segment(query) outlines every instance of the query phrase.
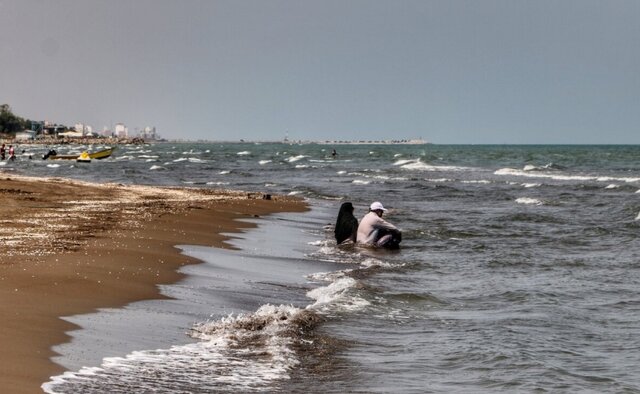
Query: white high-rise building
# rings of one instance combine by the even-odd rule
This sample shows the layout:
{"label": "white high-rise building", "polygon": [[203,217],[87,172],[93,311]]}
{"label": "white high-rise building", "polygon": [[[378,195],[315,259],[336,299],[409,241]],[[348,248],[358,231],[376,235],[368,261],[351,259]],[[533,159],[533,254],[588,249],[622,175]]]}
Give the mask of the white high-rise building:
{"label": "white high-rise building", "polygon": [[122,123],[116,123],[114,131],[114,135],[119,138],[124,138],[128,137],[128,128]]}

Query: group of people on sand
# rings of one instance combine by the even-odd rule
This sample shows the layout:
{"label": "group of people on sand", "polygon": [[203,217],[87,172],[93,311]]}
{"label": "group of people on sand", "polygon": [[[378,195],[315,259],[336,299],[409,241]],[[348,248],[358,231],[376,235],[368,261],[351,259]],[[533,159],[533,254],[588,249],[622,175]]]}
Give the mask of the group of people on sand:
{"label": "group of people on sand", "polygon": [[353,214],[354,210],[354,205],[350,202],[342,203],[335,226],[335,236],[337,244],[350,243],[352,242],[357,244],[394,249],[398,248],[402,238],[401,231],[395,226],[382,218],[385,211],[387,211],[381,203],[377,201],[370,205],[369,210],[359,222]]}
{"label": "group of people on sand", "polygon": [[[0,148],[0,160],[5,160],[7,152],[6,145],[3,143]],[[9,157],[7,158],[10,160],[15,160],[15,150],[13,146],[14,145],[9,145],[8,152]]]}

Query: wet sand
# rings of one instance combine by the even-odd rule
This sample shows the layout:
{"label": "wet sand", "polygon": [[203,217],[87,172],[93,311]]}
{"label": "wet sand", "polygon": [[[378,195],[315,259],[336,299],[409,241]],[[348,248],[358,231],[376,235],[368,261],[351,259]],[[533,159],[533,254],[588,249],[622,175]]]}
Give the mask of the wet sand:
{"label": "wet sand", "polygon": [[51,361],[52,347],[70,339],[65,333],[77,327],[59,317],[91,312],[97,308],[116,307],[138,300],[160,298],[157,284],[172,283],[183,277],[176,270],[182,265],[196,263],[195,259],[182,255],[174,245],[181,244],[229,247],[222,233],[233,233],[256,225],[235,219],[259,216],[275,212],[304,211],[307,207],[298,200],[281,197],[265,200],[261,194],[184,188],[164,188],[108,184],[100,185],[67,180],[19,177],[0,174],[0,318],[0,384],[4,391],[14,393],[41,393],[40,385],[51,376],[63,372],[62,368]]}

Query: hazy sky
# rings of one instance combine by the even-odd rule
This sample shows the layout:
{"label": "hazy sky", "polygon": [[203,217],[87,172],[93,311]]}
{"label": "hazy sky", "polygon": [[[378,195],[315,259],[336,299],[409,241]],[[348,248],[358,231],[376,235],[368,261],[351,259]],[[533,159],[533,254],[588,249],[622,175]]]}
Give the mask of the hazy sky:
{"label": "hazy sky", "polygon": [[446,0],[241,1],[147,0],[0,0],[0,103],[8,103],[19,116],[68,124],[88,123],[98,130],[121,121],[131,130],[153,125],[164,138],[232,140],[246,139],[281,140],[286,134],[295,139],[364,139],[423,138],[436,143],[640,143],[640,1]]}

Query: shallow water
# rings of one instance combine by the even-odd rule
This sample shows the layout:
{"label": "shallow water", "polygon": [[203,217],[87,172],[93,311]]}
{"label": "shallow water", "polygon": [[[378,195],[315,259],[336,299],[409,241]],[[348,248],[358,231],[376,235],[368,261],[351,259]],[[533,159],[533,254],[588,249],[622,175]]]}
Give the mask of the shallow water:
{"label": "shallow water", "polygon": [[[198,254],[206,263],[194,267],[186,281],[163,289],[180,300],[134,304],[122,312],[107,311],[140,330],[140,339],[124,340],[118,324],[111,327],[104,317],[72,317],[86,327],[63,352],[60,361],[72,371],[101,366],[100,356],[114,356],[99,370],[68,373],[65,384],[46,386],[54,392],[78,392],[78,384],[89,384],[94,392],[125,392],[135,386],[162,392],[260,391],[363,392],[528,392],[532,391],[631,392],[640,391],[640,313],[640,242],[640,146],[337,146],[338,158],[330,158],[331,146],[268,144],[162,144],[118,149],[114,158],[85,165],[66,163],[52,169],[47,161],[23,160],[3,166],[3,171],[127,183],[220,187],[297,195],[306,198],[314,208],[310,213],[277,215],[239,240],[242,252],[227,252],[186,247],[184,252]],[[353,201],[359,218],[374,198],[390,209],[386,217],[404,230],[402,249],[396,253],[335,246],[330,229],[342,201]],[[86,357],[78,350],[110,336],[113,331],[116,345],[104,345],[105,355]],[[145,336],[143,322],[152,313],[160,328]],[[197,386],[182,386],[182,382],[198,382]]]}

